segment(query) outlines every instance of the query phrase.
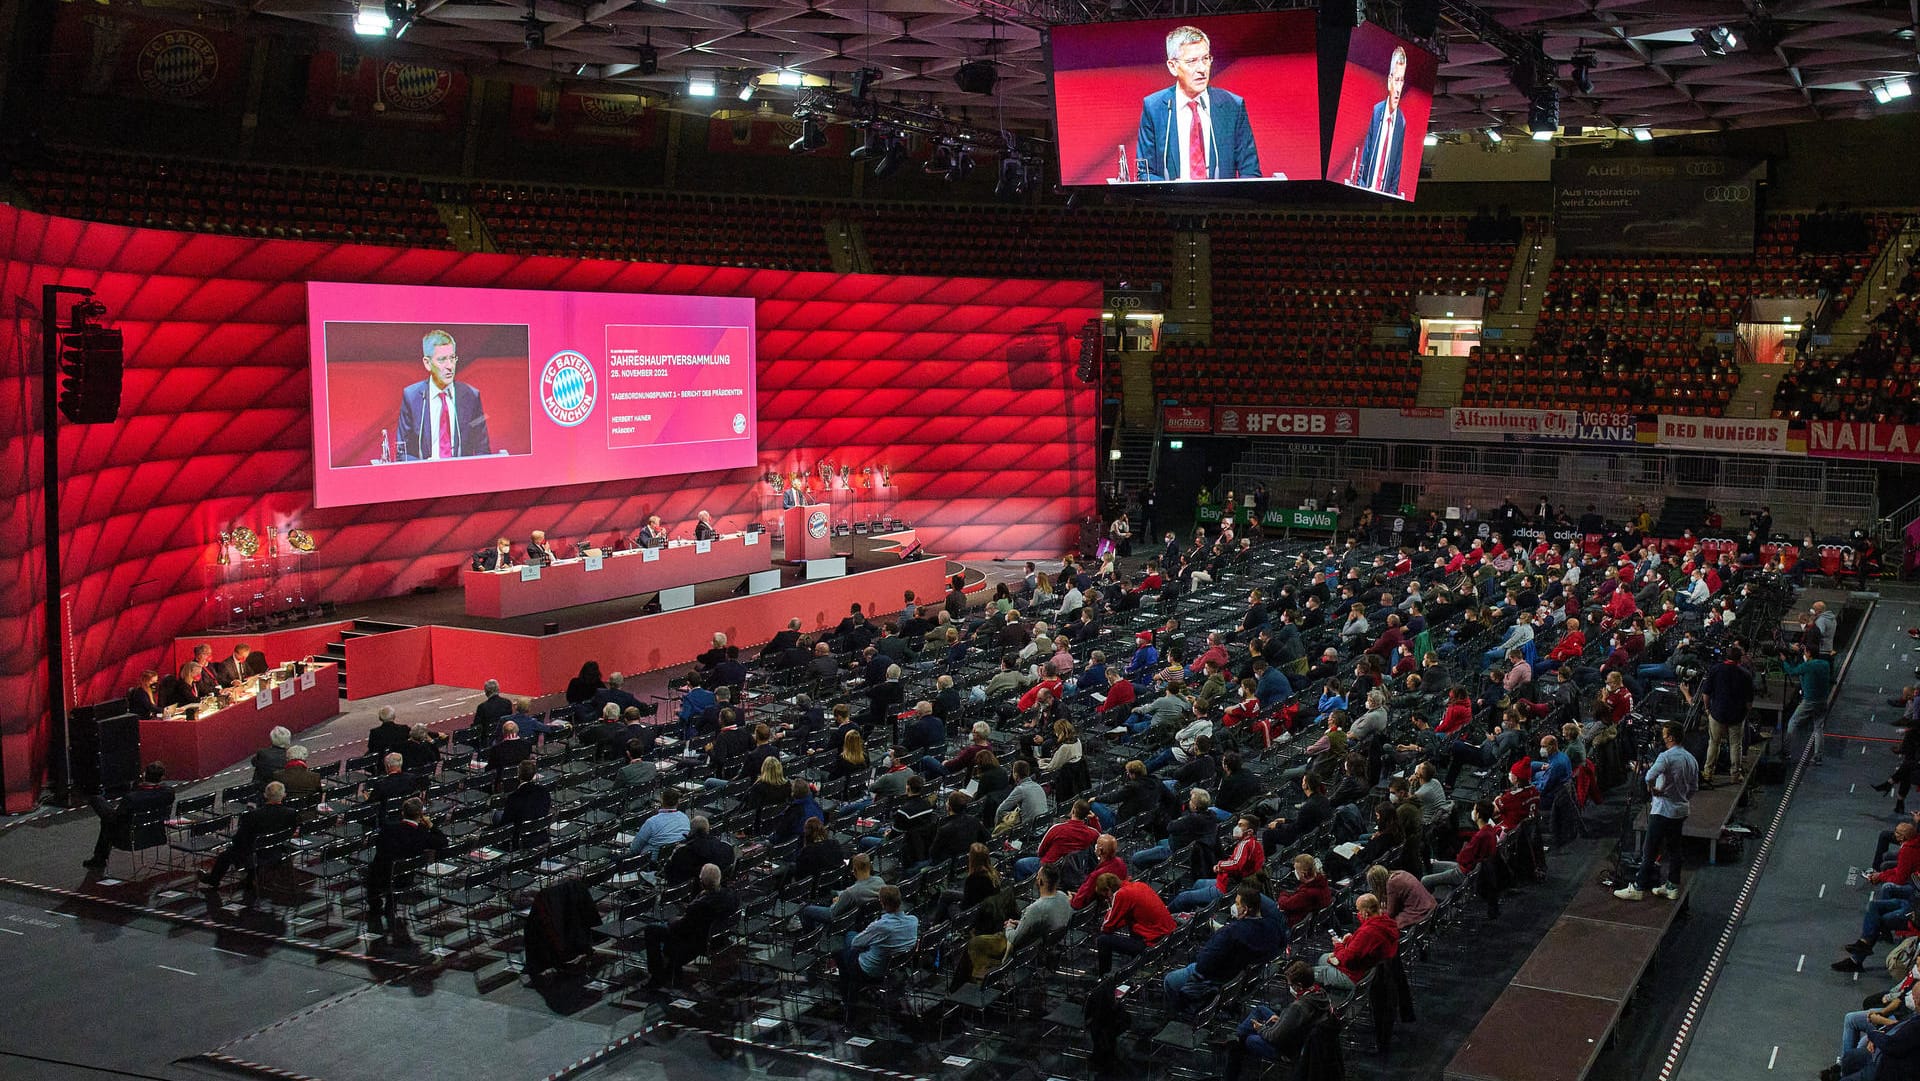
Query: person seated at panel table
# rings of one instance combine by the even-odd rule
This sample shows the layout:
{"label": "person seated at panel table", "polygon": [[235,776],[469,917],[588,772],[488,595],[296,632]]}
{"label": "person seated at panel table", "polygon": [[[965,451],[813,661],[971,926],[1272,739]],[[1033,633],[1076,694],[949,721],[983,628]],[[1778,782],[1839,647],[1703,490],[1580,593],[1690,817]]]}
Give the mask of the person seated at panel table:
{"label": "person seated at panel table", "polygon": [[157,671],[150,669],[143,671],[138,682],[130,688],[126,698],[126,708],[136,719],[150,719],[161,715],[163,705],[160,700],[159,677]]}
{"label": "person seated at panel table", "polygon": [[526,562],[533,564],[550,564],[557,558],[552,550],[546,543],[546,534],[541,530],[533,530],[530,535],[530,540],[526,547]]}
{"label": "person seated at panel table", "polygon": [[698,513],[694,533],[695,541],[712,540],[719,536],[719,532],[713,524],[709,512],[701,509]]}
{"label": "person seated at panel table", "polygon": [[499,537],[492,548],[475,556],[475,569],[487,571],[508,569],[516,565],[512,555],[510,539],[504,537]]}
{"label": "person seated at panel table", "polygon": [[230,657],[214,663],[207,669],[218,685],[232,687],[237,686],[248,677],[248,659],[253,649],[245,643],[236,644]]}
{"label": "person seated at panel table", "polygon": [[163,693],[162,706],[181,706],[194,704],[217,690],[218,686],[200,662],[189,660],[183,668],[181,677],[171,689],[171,694]]}
{"label": "person seated at panel table", "polygon": [[636,540],[637,546],[643,548],[657,548],[666,546],[668,537],[658,514],[648,517],[638,533]]}

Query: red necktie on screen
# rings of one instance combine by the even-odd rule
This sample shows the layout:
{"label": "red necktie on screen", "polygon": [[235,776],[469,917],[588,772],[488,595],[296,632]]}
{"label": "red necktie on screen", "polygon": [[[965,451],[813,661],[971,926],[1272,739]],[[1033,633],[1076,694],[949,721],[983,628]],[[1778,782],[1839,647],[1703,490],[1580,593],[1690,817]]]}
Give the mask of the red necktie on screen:
{"label": "red necktie on screen", "polygon": [[1192,100],[1187,103],[1191,113],[1187,169],[1187,178],[1201,180],[1208,179],[1208,171],[1205,136],[1201,119],[1199,101]]}
{"label": "red necktie on screen", "polygon": [[439,395],[442,401],[442,406],[439,417],[437,438],[438,446],[438,456],[442,458],[453,458],[453,442],[450,416],[452,408],[450,391],[442,390]]}
{"label": "red necktie on screen", "polygon": [[1373,175],[1373,190],[1384,192],[1387,190],[1385,174],[1388,154],[1392,141],[1394,117],[1391,113],[1383,116],[1383,123]]}

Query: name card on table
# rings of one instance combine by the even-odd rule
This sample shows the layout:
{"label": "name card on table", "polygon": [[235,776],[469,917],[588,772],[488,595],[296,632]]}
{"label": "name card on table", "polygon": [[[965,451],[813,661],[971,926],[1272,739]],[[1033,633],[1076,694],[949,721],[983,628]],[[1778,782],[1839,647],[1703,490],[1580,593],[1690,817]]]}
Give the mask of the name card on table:
{"label": "name card on table", "polygon": [[749,532],[744,535],[743,544],[746,546],[754,546],[760,543],[761,534],[757,532]]}
{"label": "name card on table", "polygon": [[279,685],[279,699],[284,701],[293,697],[298,688],[296,683],[290,681]]}
{"label": "name card on table", "polygon": [[712,540],[699,540],[695,542],[696,552],[700,554],[704,554],[710,552],[712,547]]}
{"label": "name card on table", "polygon": [[312,672],[304,672],[299,679],[299,687],[303,690],[313,689],[316,685],[316,675]]}
{"label": "name card on table", "polygon": [[542,575],[542,566],[538,564],[525,564],[520,569],[520,577],[523,582],[538,581]]}
{"label": "name card on table", "polygon": [[585,572],[595,572],[603,570],[604,554],[596,552],[585,556],[583,560]]}
{"label": "name card on table", "polygon": [[274,696],[270,688],[262,688],[256,695],[254,700],[256,705],[256,710],[264,710],[273,702]]}
{"label": "name card on table", "polygon": [[659,562],[661,549],[657,548],[646,548],[642,550],[643,562]]}

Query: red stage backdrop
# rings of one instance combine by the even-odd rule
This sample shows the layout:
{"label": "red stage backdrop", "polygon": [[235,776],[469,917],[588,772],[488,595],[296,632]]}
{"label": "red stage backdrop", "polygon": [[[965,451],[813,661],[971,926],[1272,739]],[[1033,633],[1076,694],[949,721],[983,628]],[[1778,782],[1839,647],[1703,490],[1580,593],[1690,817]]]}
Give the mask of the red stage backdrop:
{"label": "red stage backdrop", "polygon": [[[419,584],[453,585],[468,554],[499,534],[522,539],[535,527],[563,539],[633,530],[650,512],[681,523],[705,507],[728,529],[770,518],[764,472],[822,459],[886,469],[895,512],[915,524],[932,552],[960,556],[1058,554],[1074,541],[1077,520],[1093,512],[1097,394],[1074,379],[1076,331],[1100,309],[1097,283],[863,276],[492,255],[193,235],[51,218],[0,206],[0,251],[13,326],[1,371],[6,423],[0,472],[7,508],[0,525],[0,668],[6,797],[10,811],[29,807],[44,773],[46,696],[37,538],[38,287],[54,283],[92,287],[126,337],[127,363],[120,421],[62,432],[62,540],[79,702],[118,697],[143,667],[164,667],[171,640],[205,624],[205,585],[218,531],[235,523],[308,529],[319,543],[311,595],[344,602],[403,593]],[[748,296],[758,298],[760,465],[753,469],[320,510],[311,508],[312,473],[304,282],[308,280]]]}

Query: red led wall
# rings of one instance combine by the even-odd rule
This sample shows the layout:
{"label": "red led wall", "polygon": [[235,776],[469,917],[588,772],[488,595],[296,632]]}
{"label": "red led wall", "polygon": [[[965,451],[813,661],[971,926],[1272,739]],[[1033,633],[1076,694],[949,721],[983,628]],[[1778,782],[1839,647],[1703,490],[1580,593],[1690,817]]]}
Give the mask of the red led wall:
{"label": "red led wall", "polygon": [[[0,248],[13,327],[4,364],[6,517],[0,520],[0,697],[6,702],[4,760],[9,810],[30,802],[43,766],[45,701],[35,541],[39,286],[49,282],[94,288],[125,335],[128,361],[119,423],[62,429],[62,574],[71,592],[78,701],[117,697],[144,666],[162,667],[170,640],[207,624],[207,577],[218,530],[236,524],[306,528],[319,542],[309,595],[345,603],[455,581],[465,556],[499,534],[521,541],[535,527],[568,538],[632,531],[650,512],[679,523],[705,507],[728,529],[771,518],[776,494],[759,475],[828,461],[851,467],[853,484],[834,498],[842,513],[890,510],[914,523],[932,551],[955,556],[1056,554],[1073,542],[1076,521],[1093,512],[1097,393],[1074,379],[1076,330],[1099,311],[1096,283],[841,275],[508,256],[205,236],[50,218],[0,207]],[[303,282],[309,279],[491,287],[753,295],[758,303],[761,468],[326,510],[310,507],[311,447]],[[888,488],[861,489],[867,465],[890,475]]]}

